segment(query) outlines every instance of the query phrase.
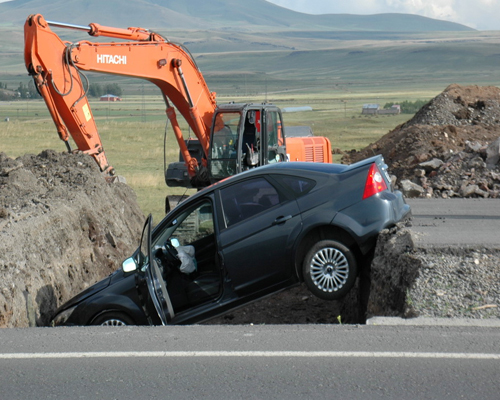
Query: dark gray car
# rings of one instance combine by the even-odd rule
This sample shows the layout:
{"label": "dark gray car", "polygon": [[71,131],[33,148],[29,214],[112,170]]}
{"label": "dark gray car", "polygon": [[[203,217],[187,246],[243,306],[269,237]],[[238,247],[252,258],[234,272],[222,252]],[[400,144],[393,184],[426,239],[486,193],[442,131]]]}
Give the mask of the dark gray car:
{"label": "dark gray car", "polygon": [[230,177],[199,192],[182,203],[170,213],[152,230],[150,217],[146,223],[141,244],[132,257],[125,261],[122,269],[63,305],[54,319],[55,325],[122,324],[185,324],[203,321],[254,300],[304,281],[310,291],[321,299],[334,300],[344,297],[353,286],[365,258],[374,247],[379,232],[405,218],[411,212],[400,192],[393,190],[382,156],[376,156],[351,165],[288,162],[272,164]]}

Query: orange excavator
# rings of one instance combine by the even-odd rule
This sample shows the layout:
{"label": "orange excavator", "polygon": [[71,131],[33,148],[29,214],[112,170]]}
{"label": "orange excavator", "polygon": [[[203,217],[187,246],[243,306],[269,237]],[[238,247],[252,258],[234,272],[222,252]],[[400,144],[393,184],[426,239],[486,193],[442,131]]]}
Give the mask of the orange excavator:
{"label": "orange excavator", "polygon": [[[258,104],[251,103],[239,104],[233,103],[218,105],[215,93],[210,92],[204,79],[193,58],[184,47],[146,29],[132,27],[125,29],[102,26],[94,23],[84,26],[48,21],[40,14],[28,16],[24,27],[25,43],[24,57],[26,66],[47,106],[60,138],[65,142],[68,151],[73,151],[69,140],[71,136],[78,150],[91,155],[106,175],[114,176],[115,172],[108,162],[87,97],[88,81],[83,71],[98,72],[145,79],[159,87],[166,105],[166,113],[171,124],[180,150],[179,162],[172,163],[165,172],[167,185],[200,188],[247,169],[273,162],[294,161],[332,162],[330,142],[326,138],[311,136],[286,136],[280,108],[268,103]],[[81,41],[74,43],[64,41],[50,29],[50,26],[85,31],[93,37],[101,36],[124,40],[113,42],[101,42]],[[186,121],[197,139],[185,139],[177,120],[177,111]]]}

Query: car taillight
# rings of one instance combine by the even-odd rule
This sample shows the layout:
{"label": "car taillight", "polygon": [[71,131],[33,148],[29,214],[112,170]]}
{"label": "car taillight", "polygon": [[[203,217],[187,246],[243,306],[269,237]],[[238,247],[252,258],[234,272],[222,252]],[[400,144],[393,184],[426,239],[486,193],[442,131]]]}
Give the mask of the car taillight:
{"label": "car taillight", "polygon": [[387,189],[387,185],[381,173],[376,164],[372,164],[369,171],[365,185],[363,196],[363,200],[374,195]]}

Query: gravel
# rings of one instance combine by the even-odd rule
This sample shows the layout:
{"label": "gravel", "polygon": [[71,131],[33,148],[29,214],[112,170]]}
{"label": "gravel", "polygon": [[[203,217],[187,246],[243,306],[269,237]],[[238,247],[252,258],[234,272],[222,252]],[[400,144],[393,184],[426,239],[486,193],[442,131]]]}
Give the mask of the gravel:
{"label": "gravel", "polygon": [[385,230],[380,234],[374,259],[371,266],[371,287],[367,310],[368,319],[375,316],[396,316],[405,318],[426,317],[487,319],[500,317],[500,251],[488,249],[451,249],[447,248],[433,249],[423,249],[415,247],[410,227],[400,225],[392,229]]}
{"label": "gravel", "polygon": [[458,255],[441,251],[437,253],[425,253],[421,251],[416,253],[422,262],[422,267],[417,278],[407,294],[406,303],[408,311],[419,316],[432,317],[459,318],[500,318],[500,290],[498,284],[500,280],[500,252],[484,249],[480,250],[470,250]]}

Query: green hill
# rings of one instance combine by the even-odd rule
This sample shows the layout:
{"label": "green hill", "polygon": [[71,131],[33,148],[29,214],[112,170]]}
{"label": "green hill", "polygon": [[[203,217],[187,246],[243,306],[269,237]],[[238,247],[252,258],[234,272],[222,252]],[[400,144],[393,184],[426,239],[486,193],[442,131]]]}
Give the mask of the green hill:
{"label": "green hill", "polygon": [[406,14],[351,15],[337,14],[313,15],[295,12],[270,3],[264,0],[254,0],[250,2],[243,0],[191,0],[187,1],[171,0],[148,0],[124,2],[120,0],[51,0],[14,0],[0,4],[0,26],[13,27],[22,25],[29,14],[40,13],[48,20],[84,25],[94,22],[104,25],[120,27],[137,26],[154,29],[165,28],[195,29],[229,29],[241,31],[250,30],[284,30],[359,31],[421,32],[436,31],[467,31],[472,29],[459,24]]}
{"label": "green hill", "polygon": [[[497,84],[500,80],[500,73],[497,65],[500,58],[495,33],[475,31],[462,25],[406,14],[352,15],[311,15],[294,12],[261,0],[248,3],[242,0],[189,0],[144,0],[137,2],[90,0],[14,0],[0,4],[0,82],[8,83],[10,89],[17,87],[21,81],[25,84],[30,80],[23,62],[23,26],[28,15],[39,12],[48,20],[83,25],[93,22],[103,25],[123,28],[133,26],[155,30],[170,40],[186,45],[195,58],[211,89],[221,94],[248,94],[257,92],[337,88],[344,89],[393,86],[416,87],[424,85],[443,88],[454,82],[464,84]],[[123,85],[127,93],[138,93],[143,86],[142,80],[122,78],[112,75],[92,74],[92,82],[116,82]],[[109,38],[90,38],[85,32],[52,28],[61,38],[74,42],[82,40],[109,41]]]}

